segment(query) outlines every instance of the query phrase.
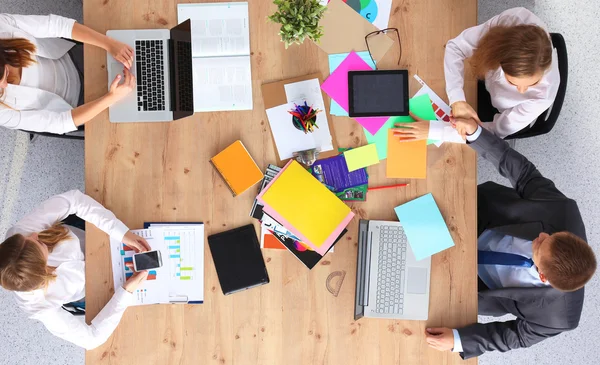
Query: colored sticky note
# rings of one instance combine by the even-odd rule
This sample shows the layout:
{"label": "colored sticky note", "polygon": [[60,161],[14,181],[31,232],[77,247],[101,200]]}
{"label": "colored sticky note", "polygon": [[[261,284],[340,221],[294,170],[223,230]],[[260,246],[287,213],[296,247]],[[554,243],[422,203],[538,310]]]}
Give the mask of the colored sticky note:
{"label": "colored sticky note", "polygon": [[443,218],[435,201],[431,193],[394,208],[396,214],[406,234],[407,239],[415,256],[416,260],[421,260],[455,245]]}
{"label": "colored sticky note", "polygon": [[[328,56],[329,62],[329,70],[330,74],[334,72],[337,68],[350,53],[339,53],[337,54],[331,54]],[[342,116],[348,116],[348,112],[341,107],[336,101],[332,100],[331,102],[330,113],[331,115]],[[370,69],[375,69],[375,63],[372,59],[368,51],[361,51],[355,53],[372,68]]]}
{"label": "colored sticky note", "polygon": [[[336,69],[324,82],[321,87],[323,90],[347,112],[349,110],[348,79],[348,71],[359,71],[372,70],[370,66],[352,50]],[[389,118],[387,117],[364,117],[354,119],[372,134],[375,134]]]}
{"label": "colored sticky note", "polygon": [[[370,134],[366,129],[364,130],[367,142],[376,144],[379,157],[380,160],[386,159],[388,155],[388,130],[394,127],[394,123],[405,123],[414,122],[413,118],[409,116],[400,116],[396,117],[392,117],[388,119],[375,135]],[[428,95],[425,94],[409,99],[409,108],[412,113],[424,120],[436,120],[434,111]],[[428,140],[426,144],[430,144],[436,142]]]}
{"label": "colored sticky note", "polygon": [[344,152],[344,155],[348,169],[350,172],[369,166],[379,163],[380,161],[378,157],[377,149],[375,144],[371,144],[360,147],[352,149]]}
{"label": "colored sticky note", "polygon": [[388,129],[388,153],[386,171],[386,178],[409,178],[422,179],[426,178],[427,158],[427,145],[425,140],[410,142],[401,142],[397,137],[393,135],[393,129]]}
{"label": "colored sticky note", "polygon": [[306,243],[318,249],[314,250],[324,255],[352,218],[353,214],[348,206],[339,199],[296,161],[292,160],[269,185],[259,197],[265,204],[264,210],[285,227],[294,233]]}

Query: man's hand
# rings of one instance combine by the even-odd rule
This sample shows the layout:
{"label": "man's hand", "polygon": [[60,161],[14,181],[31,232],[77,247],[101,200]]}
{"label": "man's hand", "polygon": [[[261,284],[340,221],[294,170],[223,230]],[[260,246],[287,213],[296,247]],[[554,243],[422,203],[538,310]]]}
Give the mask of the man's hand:
{"label": "man's hand", "polygon": [[146,271],[135,272],[123,285],[123,288],[127,291],[131,293],[132,293],[146,280],[148,276],[148,272]]}
{"label": "man's hand", "polygon": [[477,113],[467,102],[463,101],[458,101],[451,105],[452,112],[452,116],[458,118],[463,118],[468,119],[472,118],[476,120],[478,124],[482,124],[479,118]]}
{"label": "man's hand", "polygon": [[456,118],[452,117],[451,122],[452,125],[462,137],[465,140],[467,135],[471,135],[477,131],[478,127],[478,122],[473,119]]}
{"label": "man's hand", "polygon": [[437,350],[442,351],[449,351],[453,349],[454,345],[454,337],[452,329],[448,328],[427,328],[425,333],[426,335],[426,340],[429,346]]}

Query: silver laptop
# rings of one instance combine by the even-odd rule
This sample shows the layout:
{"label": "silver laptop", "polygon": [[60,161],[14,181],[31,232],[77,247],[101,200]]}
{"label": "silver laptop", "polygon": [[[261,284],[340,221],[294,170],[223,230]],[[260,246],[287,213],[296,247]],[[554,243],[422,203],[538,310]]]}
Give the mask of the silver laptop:
{"label": "silver laptop", "polygon": [[355,320],[365,317],[412,320],[427,320],[429,305],[431,257],[417,261],[408,242],[403,228],[400,222],[377,221],[371,220],[359,220],[359,235],[355,305]]}
{"label": "silver laptop", "polygon": [[[193,87],[190,21],[188,20],[170,30],[166,29],[142,30],[110,30],[105,34],[132,47],[135,53],[133,66],[131,70],[137,81],[136,90],[127,97],[109,108],[109,118],[111,122],[159,122],[170,121],[193,115]],[[123,73],[123,65],[107,54],[108,82],[109,87],[116,75]]]}

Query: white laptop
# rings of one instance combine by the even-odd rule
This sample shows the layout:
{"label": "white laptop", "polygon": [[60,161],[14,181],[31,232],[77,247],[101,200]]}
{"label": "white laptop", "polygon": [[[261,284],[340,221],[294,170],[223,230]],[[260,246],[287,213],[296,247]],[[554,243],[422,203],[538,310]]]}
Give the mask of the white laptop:
{"label": "white laptop", "polygon": [[355,305],[355,320],[365,317],[412,320],[427,320],[428,316],[430,287],[431,256],[418,262],[415,258],[400,222],[365,220],[359,220],[359,235]]}
{"label": "white laptop", "polygon": [[[109,121],[114,122],[158,122],[171,121],[192,115],[194,111],[191,39],[191,26],[188,20],[171,29],[133,30],[109,30],[106,35],[133,47],[135,54],[134,61],[131,70],[137,81],[136,90],[123,99],[109,108]],[[123,65],[108,54],[107,58],[108,82],[109,86],[117,75],[123,72]]]}

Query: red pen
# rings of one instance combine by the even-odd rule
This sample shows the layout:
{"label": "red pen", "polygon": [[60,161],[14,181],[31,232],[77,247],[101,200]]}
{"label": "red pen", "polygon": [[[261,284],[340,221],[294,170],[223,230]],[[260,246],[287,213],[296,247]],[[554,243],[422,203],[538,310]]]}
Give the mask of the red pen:
{"label": "red pen", "polygon": [[407,184],[398,184],[386,186],[370,187],[368,187],[368,191],[375,190],[386,189],[388,188],[403,187],[410,185],[406,183]]}

